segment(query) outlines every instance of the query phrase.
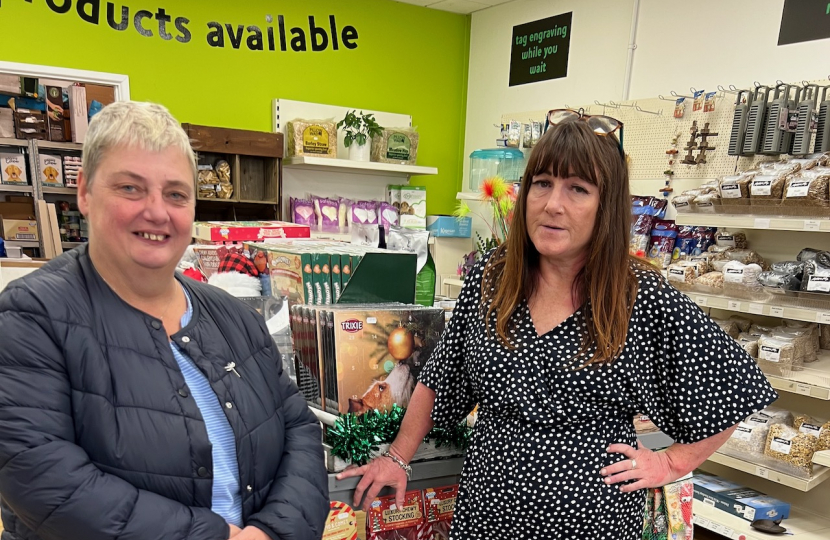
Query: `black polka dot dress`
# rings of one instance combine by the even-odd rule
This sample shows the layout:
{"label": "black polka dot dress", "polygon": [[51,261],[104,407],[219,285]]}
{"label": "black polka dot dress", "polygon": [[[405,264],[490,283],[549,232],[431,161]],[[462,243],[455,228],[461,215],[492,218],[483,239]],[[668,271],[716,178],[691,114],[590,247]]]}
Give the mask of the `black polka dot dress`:
{"label": "black polka dot dress", "polygon": [[586,358],[571,362],[579,350],[584,322],[579,310],[543,337],[536,334],[526,302],[515,313],[514,350],[509,350],[487,334],[480,310],[483,262],[478,263],[466,280],[453,316],[436,351],[423,370],[420,381],[437,393],[432,415],[437,425],[453,425],[465,417],[478,402],[480,410],[464,466],[451,534],[453,540],[506,538],[639,540],[643,526],[644,492],[621,493],[618,485],[606,486],[600,473],[601,468],[626,458],[605,452],[612,443],[637,444],[632,419],[637,412],[647,413],[657,426],[679,443],[693,443],[721,432],[774,401],[777,396],[751,358],[684,295],[667,284],[658,274],[639,271],[640,288],[631,317],[625,351],[610,367],[576,369]]}

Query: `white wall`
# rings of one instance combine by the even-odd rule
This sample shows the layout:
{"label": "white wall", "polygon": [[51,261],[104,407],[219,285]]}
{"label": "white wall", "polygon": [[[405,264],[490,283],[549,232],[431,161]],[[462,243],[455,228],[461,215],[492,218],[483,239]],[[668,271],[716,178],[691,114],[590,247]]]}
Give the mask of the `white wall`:
{"label": "white wall", "polygon": [[698,0],[692,3],[673,0],[641,0],[637,42],[630,97],[634,99],[668,94],[671,89],[686,94],[690,86],[712,92],[718,85],[748,87],[756,80],[764,84],[773,84],[779,79],[787,82],[826,79],[830,71],[827,59],[830,54],[830,39],[781,46],[777,45],[784,0],[755,0],[751,2],[732,0]]}
{"label": "white wall", "polygon": [[[475,148],[493,148],[500,131],[493,125],[499,123],[502,113],[548,109],[600,99],[620,99],[623,86],[633,0],[520,0],[473,13],[471,25],[469,79],[468,85],[465,144],[464,186],[470,169],[467,157]],[[513,26],[573,11],[573,16],[567,77],[548,81],[512,87],[508,87],[512,33]]]}

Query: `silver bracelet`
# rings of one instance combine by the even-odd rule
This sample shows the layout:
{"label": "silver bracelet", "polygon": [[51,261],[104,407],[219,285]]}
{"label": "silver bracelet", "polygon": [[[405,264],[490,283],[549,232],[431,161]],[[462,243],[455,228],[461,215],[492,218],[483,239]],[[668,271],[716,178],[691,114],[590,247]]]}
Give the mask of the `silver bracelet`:
{"label": "silver bracelet", "polygon": [[405,472],[408,480],[412,480],[411,479],[412,468],[401,460],[401,459],[393,455],[388,451],[381,453],[381,456],[390,458],[394,462]]}

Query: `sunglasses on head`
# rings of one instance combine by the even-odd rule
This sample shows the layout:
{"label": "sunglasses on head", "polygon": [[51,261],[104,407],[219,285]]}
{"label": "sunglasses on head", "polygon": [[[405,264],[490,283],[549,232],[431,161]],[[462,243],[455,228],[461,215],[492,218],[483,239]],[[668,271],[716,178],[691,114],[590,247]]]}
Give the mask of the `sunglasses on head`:
{"label": "sunglasses on head", "polygon": [[623,148],[623,123],[616,119],[608,116],[600,115],[586,115],[583,108],[578,110],[564,109],[557,109],[551,110],[547,113],[544,131],[555,125],[576,121],[585,121],[594,132],[596,134],[600,136],[607,136],[619,130],[619,149],[621,156],[625,159]]}

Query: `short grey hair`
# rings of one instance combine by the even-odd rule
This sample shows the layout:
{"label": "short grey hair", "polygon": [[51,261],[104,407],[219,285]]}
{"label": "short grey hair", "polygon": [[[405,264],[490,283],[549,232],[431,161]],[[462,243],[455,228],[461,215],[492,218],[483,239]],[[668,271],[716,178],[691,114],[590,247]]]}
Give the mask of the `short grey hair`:
{"label": "short grey hair", "polygon": [[130,101],[120,101],[108,105],[92,118],[85,138],[82,157],[82,168],[88,187],[92,184],[96,173],[108,151],[117,146],[134,147],[153,152],[160,152],[172,147],[181,150],[191,166],[194,183],[198,174],[196,157],[187,134],[165,106],[153,103]]}

